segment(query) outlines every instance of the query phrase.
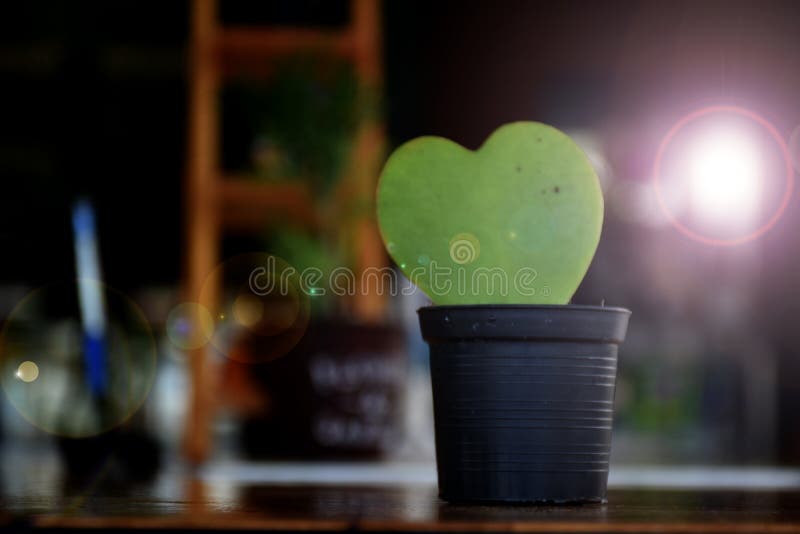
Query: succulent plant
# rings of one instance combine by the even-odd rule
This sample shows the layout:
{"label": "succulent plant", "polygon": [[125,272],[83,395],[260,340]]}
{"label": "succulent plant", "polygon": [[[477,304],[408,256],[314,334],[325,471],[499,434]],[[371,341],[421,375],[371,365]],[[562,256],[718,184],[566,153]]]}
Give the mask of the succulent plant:
{"label": "succulent plant", "polygon": [[377,207],[381,233],[388,252],[404,273],[437,304],[567,304],[586,273],[599,241],[603,217],[603,200],[598,178],[587,157],[571,138],[553,127],[538,122],[515,122],[500,127],[474,152],[444,138],[429,136],[411,140],[395,150],[384,167],[378,188]]}

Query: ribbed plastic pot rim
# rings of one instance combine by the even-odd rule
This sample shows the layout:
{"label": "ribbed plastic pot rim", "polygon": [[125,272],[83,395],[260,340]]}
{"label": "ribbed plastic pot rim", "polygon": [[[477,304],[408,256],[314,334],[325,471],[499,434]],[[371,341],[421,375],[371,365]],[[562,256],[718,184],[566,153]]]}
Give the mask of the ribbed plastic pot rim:
{"label": "ribbed plastic pot rim", "polygon": [[451,339],[548,341],[566,341],[621,344],[624,340],[631,311],[624,308],[586,305],[555,305],[477,304],[473,305],[450,305],[422,307],[418,311],[422,336],[428,343]]}

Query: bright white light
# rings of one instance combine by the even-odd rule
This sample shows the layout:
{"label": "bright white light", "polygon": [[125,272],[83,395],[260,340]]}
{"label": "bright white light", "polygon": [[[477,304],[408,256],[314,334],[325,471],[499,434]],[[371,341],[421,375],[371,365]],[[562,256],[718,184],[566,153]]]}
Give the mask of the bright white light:
{"label": "bright white light", "polygon": [[691,154],[690,166],[690,190],[692,210],[699,220],[706,225],[737,230],[750,228],[755,222],[761,205],[762,188],[760,159],[757,148],[743,135],[732,132],[718,132],[711,135],[697,145]]}

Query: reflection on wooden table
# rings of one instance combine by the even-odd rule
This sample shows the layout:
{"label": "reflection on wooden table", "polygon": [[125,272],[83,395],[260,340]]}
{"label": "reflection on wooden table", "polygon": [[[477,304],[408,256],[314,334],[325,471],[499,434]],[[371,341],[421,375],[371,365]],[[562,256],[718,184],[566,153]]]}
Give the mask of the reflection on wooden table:
{"label": "reflection on wooden table", "polygon": [[[314,469],[297,467],[299,481],[312,471],[320,474],[319,483],[289,483],[279,478],[293,469],[292,464],[274,464],[275,477],[267,482],[256,482],[260,469],[255,469],[253,478],[229,469],[199,471],[196,478],[175,472],[163,475],[149,487],[107,487],[101,477],[85,489],[54,491],[53,486],[27,487],[25,492],[7,492],[2,498],[2,526],[12,529],[105,529],[196,530],[431,531],[628,532],[800,532],[800,491],[791,484],[798,473],[741,471],[740,479],[748,488],[733,489],[727,486],[737,478],[735,470],[724,472],[718,488],[662,489],[651,487],[611,489],[606,505],[514,506],[448,504],[439,500],[427,468],[412,465],[387,468],[352,465],[353,476],[335,480],[347,466],[321,465]],[[624,472],[617,478],[634,480],[637,471]],[[775,488],[765,484],[772,476],[778,482]],[[685,477],[672,480],[690,480],[690,472],[684,470]],[[387,482],[379,482],[382,472]]]}

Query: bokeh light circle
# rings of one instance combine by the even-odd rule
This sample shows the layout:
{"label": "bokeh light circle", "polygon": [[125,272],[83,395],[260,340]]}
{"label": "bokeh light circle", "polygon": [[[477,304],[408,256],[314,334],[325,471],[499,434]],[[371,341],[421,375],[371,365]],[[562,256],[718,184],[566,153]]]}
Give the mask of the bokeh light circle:
{"label": "bokeh light circle", "polygon": [[12,405],[30,423],[45,432],[63,437],[79,438],[97,435],[120,425],[138,410],[147,397],[154,381],[157,367],[157,352],[150,325],[137,305],[123,294],[97,281],[81,280],[81,285],[102,298],[105,320],[104,333],[99,343],[92,343],[82,327],[77,281],[46,286],[30,292],[16,305],[7,318],[0,333],[0,385]]}
{"label": "bokeh light circle", "polygon": [[[736,246],[757,239],[771,229],[784,213],[792,196],[794,181],[792,158],[787,144],[774,126],[759,114],[742,107],[727,105],[719,105],[698,109],[681,118],[667,133],[659,146],[654,163],[653,182],[659,207],[674,228],[689,238],[708,245],[721,246]],[[743,235],[726,239],[707,236],[680,221],[666,202],[662,181],[662,168],[664,156],[670,145],[682,129],[701,118],[719,114],[731,114],[750,120],[766,131],[779,149],[785,171],[783,192],[777,207],[764,223],[752,231]]]}
{"label": "bokeh light circle", "polygon": [[169,339],[178,349],[189,350],[201,348],[209,343],[215,327],[214,319],[208,309],[198,303],[186,302],[178,305],[169,312],[166,323],[166,331]]}
{"label": "bokeh light circle", "polygon": [[264,305],[258,297],[248,294],[242,294],[235,298],[232,307],[234,319],[244,327],[254,327],[262,319],[264,312]]}
{"label": "bokeh light circle", "polygon": [[24,382],[29,383],[34,381],[38,378],[39,372],[38,367],[35,362],[29,361],[24,361],[18,366],[16,374],[17,378]]}
{"label": "bokeh light circle", "polygon": [[285,355],[297,344],[306,332],[310,318],[310,297],[301,284],[301,274],[282,258],[266,253],[250,253],[236,256],[224,262],[212,271],[205,281],[198,299],[199,304],[208,310],[215,323],[209,344],[230,359],[247,363],[267,362]]}

